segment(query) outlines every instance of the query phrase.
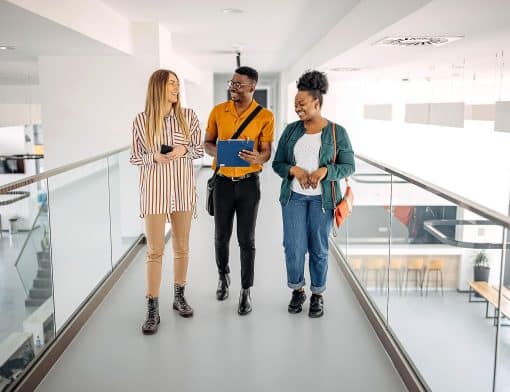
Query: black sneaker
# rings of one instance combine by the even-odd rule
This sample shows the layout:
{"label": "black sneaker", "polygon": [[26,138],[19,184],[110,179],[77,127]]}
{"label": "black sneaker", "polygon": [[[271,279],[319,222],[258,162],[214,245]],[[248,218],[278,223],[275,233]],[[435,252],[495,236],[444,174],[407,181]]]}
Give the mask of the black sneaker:
{"label": "black sneaker", "polygon": [[323,316],[324,312],[323,309],[324,303],[322,295],[316,294],[312,294],[310,301],[309,316],[309,317],[316,318]]}
{"label": "black sneaker", "polygon": [[288,312],[294,314],[298,313],[302,311],[302,306],[306,299],[306,295],[304,291],[305,290],[293,290],[291,300],[288,306]]}

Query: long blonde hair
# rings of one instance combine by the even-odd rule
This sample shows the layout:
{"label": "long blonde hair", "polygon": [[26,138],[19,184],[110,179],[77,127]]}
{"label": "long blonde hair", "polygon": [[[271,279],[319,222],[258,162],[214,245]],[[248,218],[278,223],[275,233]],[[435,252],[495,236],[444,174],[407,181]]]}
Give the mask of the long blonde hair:
{"label": "long blonde hair", "polygon": [[[161,69],[154,72],[149,79],[145,107],[146,120],[145,129],[145,141],[148,147],[155,148],[161,144],[164,125],[165,108],[167,100],[166,93],[166,86],[170,73],[179,81],[175,72],[168,70]],[[177,97],[177,102],[172,105],[175,116],[176,115],[179,126],[183,132],[187,142],[190,138],[190,130],[189,125],[185,119],[184,113],[181,106],[179,93]]]}

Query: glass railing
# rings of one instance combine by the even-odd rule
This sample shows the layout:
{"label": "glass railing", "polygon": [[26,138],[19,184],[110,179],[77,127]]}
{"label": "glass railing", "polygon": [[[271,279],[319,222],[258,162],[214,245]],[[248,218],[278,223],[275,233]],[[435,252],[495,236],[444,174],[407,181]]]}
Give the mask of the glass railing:
{"label": "glass railing", "polygon": [[[50,268],[49,229],[47,204],[40,205],[39,211],[33,224],[27,233],[25,242],[15,263],[16,268],[27,295],[27,301],[32,301],[32,303],[42,302],[51,296],[51,283],[50,278],[44,276]],[[36,264],[33,260],[37,260]]]}
{"label": "glass railing", "polygon": [[387,330],[425,385],[433,391],[510,391],[510,271],[508,241],[509,217],[484,208],[431,185],[363,157],[357,157],[357,170],[351,182],[356,201],[352,213],[333,241],[357,283],[357,287],[368,297]]}
{"label": "glass railing", "polygon": [[4,229],[0,234],[0,391],[6,390],[24,375],[24,371],[52,344],[62,331],[64,326],[77,314],[89,297],[112,272],[117,264],[139,240],[142,233],[142,225],[138,215],[137,185],[138,175],[136,168],[128,163],[128,147],[0,187],[0,212]]}

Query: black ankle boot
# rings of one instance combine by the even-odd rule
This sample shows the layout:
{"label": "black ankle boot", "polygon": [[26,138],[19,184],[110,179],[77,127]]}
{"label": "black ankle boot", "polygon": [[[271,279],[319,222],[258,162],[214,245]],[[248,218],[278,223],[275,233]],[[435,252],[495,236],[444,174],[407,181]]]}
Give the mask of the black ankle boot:
{"label": "black ankle boot", "polygon": [[174,296],[173,309],[177,310],[182,317],[189,317],[193,316],[193,310],[186,300],[184,296],[184,292],[185,286],[181,286],[177,284],[174,284]]}
{"label": "black ankle boot", "polygon": [[220,275],[217,288],[216,295],[217,300],[222,301],[228,298],[229,294],[230,276],[227,274],[224,275]]}
{"label": "black ankle boot", "polygon": [[247,289],[241,289],[240,297],[239,299],[238,314],[241,315],[246,315],[252,311],[250,291],[250,289],[249,288]]}
{"label": "black ankle boot", "polygon": [[324,304],[322,295],[316,294],[312,294],[310,301],[309,316],[309,317],[316,318],[323,316],[324,310],[323,312],[323,308]]}
{"label": "black ankle boot", "polygon": [[147,306],[147,318],[142,326],[142,330],[143,334],[152,334],[156,333],[158,329],[158,325],[160,324],[159,307],[158,298],[148,297]]}

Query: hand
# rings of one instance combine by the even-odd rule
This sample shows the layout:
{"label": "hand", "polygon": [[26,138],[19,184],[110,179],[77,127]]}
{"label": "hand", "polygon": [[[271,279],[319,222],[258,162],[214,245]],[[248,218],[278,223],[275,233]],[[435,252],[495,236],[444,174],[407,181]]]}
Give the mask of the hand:
{"label": "hand", "polygon": [[319,184],[321,180],[325,178],[327,174],[327,168],[325,167],[321,167],[315,171],[311,173],[309,177],[310,185],[313,189],[316,189]]}
{"label": "hand", "polygon": [[261,157],[261,156],[257,151],[243,150],[239,153],[239,157],[252,165],[255,164],[261,164],[263,163]]}
{"label": "hand", "polygon": [[166,155],[169,159],[170,160],[174,160],[180,158],[185,155],[188,151],[186,147],[183,145],[175,145],[170,153],[167,153]]}
{"label": "hand", "polygon": [[302,189],[308,189],[310,186],[309,177],[309,173],[303,169],[297,166],[293,166],[290,170],[290,174],[295,177],[298,181]]}
{"label": "hand", "polygon": [[169,163],[171,160],[168,156],[168,154],[162,154],[158,152],[155,152],[153,156],[153,158],[154,162],[158,163],[163,164]]}

